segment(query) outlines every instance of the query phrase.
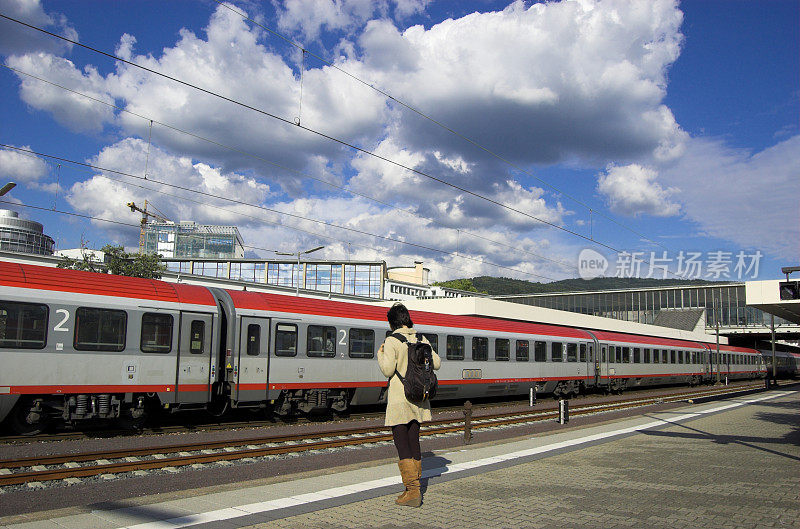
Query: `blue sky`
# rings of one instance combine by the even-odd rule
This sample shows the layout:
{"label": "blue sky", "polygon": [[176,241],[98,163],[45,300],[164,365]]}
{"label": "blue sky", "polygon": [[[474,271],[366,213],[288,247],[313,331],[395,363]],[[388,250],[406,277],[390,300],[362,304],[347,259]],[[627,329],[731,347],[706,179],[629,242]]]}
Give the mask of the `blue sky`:
{"label": "blue sky", "polygon": [[[113,243],[136,246],[138,217],[124,203],[148,199],[171,219],[238,225],[252,256],[274,257],[272,250],[289,251],[325,245],[320,258],[384,260],[392,267],[423,260],[435,279],[489,275],[544,281],[580,276],[579,254],[589,248],[608,260],[607,274],[664,276],[731,280],[780,277],[780,266],[800,265],[800,58],[800,3],[796,0],[745,1],[593,0],[542,3],[330,0],[217,3],[205,0],[48,2],[0,0],[0,12],[186,81],[289,120],[377,154],[405,168],[91,52],[0,19],[1,143],[142,177],[148,181],[0,148],[0,181],[16,181],[20,185],[3,199],[16,203],[20,215],[42,222],[61,248]],[[479,144],[481,149],[307,55],[300,98],[300,51],[262,28],[273,30]],[[118,221],[114,224],[29,208],[25,205]],[[75,92],[115,105],[124,111],[94,102]],[[263,26],[242,19],[243,12]]]}

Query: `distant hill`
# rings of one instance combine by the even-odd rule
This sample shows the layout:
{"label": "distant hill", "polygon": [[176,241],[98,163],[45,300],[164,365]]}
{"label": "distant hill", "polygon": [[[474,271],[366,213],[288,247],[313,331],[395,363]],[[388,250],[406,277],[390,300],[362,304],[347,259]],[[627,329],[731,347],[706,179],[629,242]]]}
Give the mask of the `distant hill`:
{"label": "distant hill", "polygon": [[444,286],[464,289],[464,284],[469,284],[477,291],[495,295],[537,294],[542,293],[609,290],[648,288],[654,288],[681,285],[687,285],[696,286],[716,283],[711,281],[666,279],[601,277],[589,280],[577,279],[570,279],[547,283],[532,282],[516,279],[481,276],[468,279],[460,279],[438,283]]}

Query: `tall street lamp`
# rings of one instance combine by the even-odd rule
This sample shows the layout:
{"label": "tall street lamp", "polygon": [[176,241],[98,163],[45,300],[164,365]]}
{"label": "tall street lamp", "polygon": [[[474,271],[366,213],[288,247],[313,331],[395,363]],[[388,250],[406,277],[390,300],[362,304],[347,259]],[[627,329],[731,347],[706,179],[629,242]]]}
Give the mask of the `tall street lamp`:
{"label": "tall street lamp", "polygon": [[296,295],[299,296],[300,270],[300,258],[302,255],[306,255],[322,249],[326,246],[320,246],[304,251],[299,251],[295,253],[274,252],[278,255],[291,256],[297,256],[297,269],[298,275],[296,285]]}
{"label": "tall street lamp", "polygon": [[0,189],[0,196],[4,195],[13,189],[16,185],[16,183],[12,182],[10,182],[6,184],[1,188]]}

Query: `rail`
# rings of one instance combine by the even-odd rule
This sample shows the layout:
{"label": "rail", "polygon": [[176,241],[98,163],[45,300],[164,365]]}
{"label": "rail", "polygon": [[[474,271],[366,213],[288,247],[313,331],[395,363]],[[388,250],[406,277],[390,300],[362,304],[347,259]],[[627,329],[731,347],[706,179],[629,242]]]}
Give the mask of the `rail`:
{"label": "rail", "polygon": [[[214,463],[252,458],[392,441],[392,436],[384,426],[342,429],[320,433],[272,436],[235,441],[165,445],[145,448],[102,451],[4,460],[0,460],[0,487],[36,482],[41,482],[182,466]],[[689,401],[764,388],[763,383],[733,388],[713,389],[670,396],[660,396],[613,403],[578,406],[569,411],[573,416],[599,413],[679,401]],[[507,412],[472,418],[471,429],[483,429],[505,427],[558,418],[558,410],[543,411]],[[426,423],[420,433],[421,436],[445,435],[464,431],[464,424],[462,419],[440,419]]]}

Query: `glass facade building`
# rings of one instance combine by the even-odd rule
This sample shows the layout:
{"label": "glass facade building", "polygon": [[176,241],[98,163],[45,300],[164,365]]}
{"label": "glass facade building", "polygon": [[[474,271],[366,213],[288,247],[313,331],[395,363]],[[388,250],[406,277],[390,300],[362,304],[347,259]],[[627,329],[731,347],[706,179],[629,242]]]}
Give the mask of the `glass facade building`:
{"label": "glass facade building", "polygon": [[167,223],[147,223],[145,230],[143,252],[151,254],[155,253],[160,254],[165,258],[182,258],[231,259],[244,257],[244,245],[238,229],[234,226],[199,225],[193,222]]}
{"label": "glass facade building", "polygon": [[41,255],[54,255],[54,240],[49,236],[43,233],[43,227],[40,223],[29,220],[20,219],[15,211],[0,209],[0,250]]}
{"label": "glass facade building", "polygon": [[[718,285],[688,286],[678,286],[646,289],[590,292],[575,292],[559,294],[545,294],[501,296],[495,298],[523,304],[653,325],[657,313],[662,310],[705,309],[705,319],[707,329],[715,328],[717,322],[723,328],[769,327],[771,315],[755,308],[746,306],[744,283],[727,283]],[[775,325],[791,324],[785,320],[775,317]]]}
{"label": "glass facade building", "polygon": [[379,299],[383,296],[385,269],[385,262],[346,262],[314,261],[304,262],[277,260],[250,260],[246,259],[226,260],[188,260],[164,258],[164,263],[169,271],[181,274],[189,274],[215,278],[264,284],[288,288],[309,290]]}

